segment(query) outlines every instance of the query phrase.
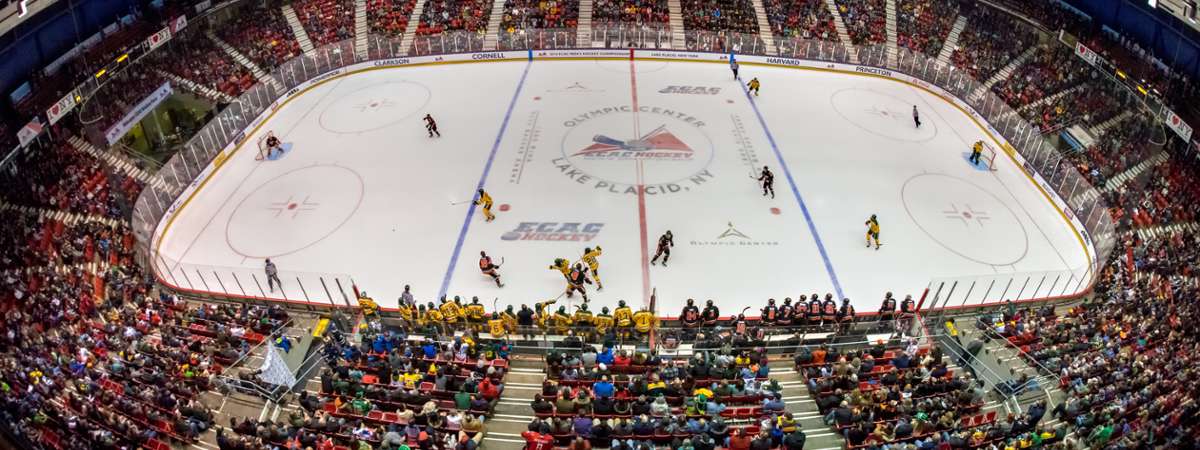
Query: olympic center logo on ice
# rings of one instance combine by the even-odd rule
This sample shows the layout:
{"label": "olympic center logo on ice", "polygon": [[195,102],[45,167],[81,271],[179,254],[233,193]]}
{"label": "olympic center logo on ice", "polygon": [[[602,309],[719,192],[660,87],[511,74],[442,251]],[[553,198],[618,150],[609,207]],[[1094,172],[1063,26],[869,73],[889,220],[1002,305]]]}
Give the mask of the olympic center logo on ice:
{"label": "olympic center logo on ice", "polygon": [[710,137],[705,132],[706,123],[701,119],[686,112],[652,106],[639,106],[636,111],[630,105],[618,105],[579,113],[563,121],[565,131],[562,143],[562,156],[551,160],[564,176],[577,183],[614,194],[638,194],[637,185],[642,184],[647,195],[667,194],[687,191],[706,183],[714,177],[708,168],[715,154]]}

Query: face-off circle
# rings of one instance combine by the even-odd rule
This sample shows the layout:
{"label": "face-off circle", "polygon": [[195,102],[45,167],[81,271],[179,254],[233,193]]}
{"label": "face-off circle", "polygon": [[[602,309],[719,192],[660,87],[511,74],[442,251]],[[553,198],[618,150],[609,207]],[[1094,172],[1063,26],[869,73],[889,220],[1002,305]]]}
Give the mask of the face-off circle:
{"label": "face-off circle", "polygon": [[[901,190],[903,204],[913,222],[931,239],[949,251],[971,261],[992,266],[1004,266],[1017,263],[1025,257],[1029,248],[1029,238],[1025,227],[1010,207],[989,191],[965,179],[945,174],[921,174],[913,177],[906,181]],[[883,237],[886,243],[887,229],[886,222],[883,227]]]}
{"label": "face-off circle", "polygon": [[[555,163],[563,162],[597,180],[617,187],[637,185],[664,185],[682,183],[706,172],[715,155],[711,139],[704,130],[707,125],[699,118],[682,111],[652,106],[639,106],[636,116],[632,106],[624,105],[581,112],[561,122],[567,129],[562,140],[562,156]],[[635,131],[635,120],[639,126]]]}
{"label": "face-off circle", "polygon": [[938,131],[935,120],[925,120],[919,128],[915,126],[912,115],[913,103],[902,100],[892,95],[871,90],[858,88],[847,88],[834,92],[829,98],[834,110],[847,121],[866,132],[890,139],[908,142],[926,142],[936,138]]}
{"label": "face-off circle", "polygon": [[278,257],[308,248],[334,233],[352,217],[361,203],[364,192],[363,180],[357,172],[341,166],[318,165],[306,167],[283,173],[258,186],[237,205],[226,224],[226,242],[233,251],[248,258]]}
{"label": "face-off circle", "polygon": [[371,85],[354,91],[342,96],[323,110],[319,118],[320,126],[329,132],[341,134],[353,134],[374,131],[404,122],[423,110],[431,98],[431,92],[425,85],[409,81],[391,81]]}

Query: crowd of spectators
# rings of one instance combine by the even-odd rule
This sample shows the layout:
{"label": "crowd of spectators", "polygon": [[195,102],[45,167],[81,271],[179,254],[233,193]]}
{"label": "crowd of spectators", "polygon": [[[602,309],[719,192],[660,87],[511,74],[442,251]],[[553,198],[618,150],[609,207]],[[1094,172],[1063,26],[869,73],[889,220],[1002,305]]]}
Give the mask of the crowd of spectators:
{"label": "crowd of spectators", "polygon": [[838,42],[838,36],[833,16],[823,0],[767,0],[764,4],[769,22],[772,28],[772,32],[776,37],[785,38],[813,39]]}
{"label": "crowd of spectators", "polygon": [[607,0],[596,0],[593,5],[593,14],[592,21],[593,27],[615,24],[621,25],[628,24],[643,25],[641,24],[665,27],[669,22],[668,2],[664,0],[635,0],[629,1]]}
{"label": "crowd of spectators", "polygon": [[1150,119],[1135,114],[1127,120],[1120,122],[1109,128],[1102,134],[1096,137],[1095,143],[1079,152],[1073,152],[1066,154],[1075,165],[1078,172],[1088,177],[1090,184],[1099,187],[1104,187],[1113,176],[1132,167],[1152,155],[1154,148],[1150,143],[1157,128]]}
{"label": "crowd of spectators", "polygon": [[265,70],[269,70],[300,54],[300,48],[278,5],[268,2],[244,2],[227,22],[222,23],[215,28],[218,36]]}
{"label": "crowd of spectators", "polygon": [[353,38],[354,34],[354,5],[353,0],[301,0],[293,3],[293,7],[314,46],[318,47]]}
{"label": "crowd of spectators", "polygon": [[487,29],[487,23],[489,19],[491,2],[482,0],[429,0],[425,6],[420,19],[420,24],[417,31],[417,35],[430,35],[453,31],[466,31],[483,35]]}
{"label": "crowd of spectators", "polygon": [[1154,167],[1148,172],[1144,186],[1126,186],[1109,196],[1114,218],[1121,225],[1131,227],[1143,227],[1172,224],[1178,222],[1192,222],[1200,218],[1196,207],[1200,201],[1200,166],[1193,157],[1173,154],[1167,162]]}
{"label": "crowd of spectators", "polygon": [[80,105],[80,119],[86,122],[93,123],[99,130],[106,130],[114,124],[121,120],[129,110],[161,86],[167,80],[155,70],[159,69],[148,64],[131,66],[110,78],[95,94]]}
{"label": "crowd of spectators", "polygon": [[836,4],[851,40],[851,44],[858,46],[883,43],[887,43],[887,16],[885,0],[838,0]]}
{"label": "crowd of spectators", "polygon": [[964,70],[976,80],[985,81],[1023,52],[1037,42],[1037,36],[1031,27],[1002,12],[989,7],[978,6],[970,7],[963,5],[967,12],[968,21],[959,38],[958,44],[952,55],[952,61],[954,65]]}
{"label": "crowd of spectators", "polygon": [[681,2],[684,25],[687,30],[708,31],[724,31],[749,34],[758,32],[758,24],[754,9],[753,1],[747,0],[685,0]]}
{"label": "crowd of spectators", "polygon": [[197,34],[189,38],[172,40],[167,51],[157,52],[151,56],[157,59],[156,63],[170,72],[233,97],[237,97],[256,83],[256,79],[250,71],[227,55],[218,45],[205,36]]}
{"label": "crowd of spectators", "polygon": [[993,86],[992,90],[1013,108],[1019,108],[1053,95],[1079,84],[1094,71],[1084,65],[1080,59],[1074,57],[1069,50],[1060,45],[1041,45],[1027,61],[1013,71],[1009,77]]}
{"label": "crowd of spectators", "polygon": [[415,7],[416,0],[367,0],[368,21],[371,31],[374,33],[398,38],[403,35],[407,27],[411,13]]}
{"label": "crowd of spectators", "polygon": [[958,15],[958,0],[896,0],[897,26],[897,46],[926,54],[931,57],[937,57],[941,51]]}
{"label": "crowd of spectators", "polygon": [[546,0],[505,0],[501,26],[502,32],[512,35],[519,30],[538,29],[574,29],[578,22],[578,2],[572,1]]}
{"label": "crowd of spectators", "polygon": [[49,146],[48,151],[29,153],[15,163],[13,168],[0,174],[0,188],[6,201],[18,205],[44,208],[111,218],[122,217],[122,205],[130,206],[142,188],[135,180],[110,173],[100,162],[75,147],[64,142]]}

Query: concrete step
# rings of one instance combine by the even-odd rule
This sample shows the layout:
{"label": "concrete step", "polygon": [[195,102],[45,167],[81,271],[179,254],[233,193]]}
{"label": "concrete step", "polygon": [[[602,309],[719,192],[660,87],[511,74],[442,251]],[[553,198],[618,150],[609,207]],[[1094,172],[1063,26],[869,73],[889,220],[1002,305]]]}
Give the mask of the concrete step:
{"label": "concrete step", "polygon": [[1200,222],[1180,222],[1165,225],[1161,225],[1141,228],[1136,229],[1138,236],[1144,240],[1150,240],[1174,233],[1194,233],[1200,230]]}
{"label": "concrete step", "polygon": [[293,32],[294,36],[303,52],[311,55],[315,50],[314,46],[291,4],[284,4],[281,8],[286,20]]}
{"label": "concrete step", "polygon": [[267,83],[271,85],[277,94],[282,93],[283,87],[279,81],[272,77],[258,65],[228,43],[214,34],[210,29],[206,35],[214,42],[228,55],[236,62],[246,68],[261,82]]}
{"label": "concrete step", "polygon": [[1152,168],[1158,165],[1166,162],[1169,158],[1169,154],[1164,151],[1160,151],[1126,170],[1111,177],[1103,189],[1104,192],[1112,192],[1137,178],[1143,173]]}
{"label": "concrete step", "polygon": [[957,44],[962,32],[966,27],[967,19],[964,15],[959,15],[956,20],[937,58],[940,63],[944,66],[949,67],[952,63],[951,59],[953,52],[957,47]]}
{"label": "concrete step", "polygon": [[988,91],[995,85],[1001,81],[1010,77],[1013,73],[1036,53],[1038,47],[1034,46],[1027,49],[987,80],[980,87],[977,91],[972,94],[976,98],[982,95]]}
{"label": "concrete step", "polygon": [[668,0],[669,23],[671,28],[672,38],[672,47],[676,50],[686,50],[686,41],[685,26],[682,17],[682,2],[679,0]]}
{"label": "concrete step", "polygon": [[886,48],[886,60],[889,67],[895,67],[898,54],[898,37],[897,14],[896,0],[886,0],[886,29],[887,33]]}
{"label": "concrete step", "polygon": [[407,53],[411,51],[413,41],[416,35],[416,31],[420,24],[420,19],[423,13],[426,1],[424,0],[417,0],[414,8],[409,19],[408,24],[401,40],[401,51]]}
{"label": "concrete step", "polygon": [[231,103],[237,99],[225,93],[162,69],[155,69],[157,73],[164,77],[169,79],[174,83],[202,97],[214,102],[223,103]]}
{"label": "concrete step", "polygon": [[1030,111],[1036,110],[1042,106],[1053,102],[1066,96],[1071,95],[1083,89],[1085,85],[1081,84],[1063,90],[1052,95],[1040,99],[1016,110],[1023,115]]}
{"label": "concrete step", "polygon": [[776,55],[778,51],[768,17],[766,13],[766,9],[761,0],[754,0],[753,5],[758,25],[758,35],[763,40],[769,54]]}
{"label": "concrete step", "polygon": [[504,12],[505,0],[493,0],[492,7],[484,40],[483,47],[485,51],[495,51],[498,47],[498,42],[501,31],[501,23]]}
{"label": "concrete step", "polygon": [[849,59],[854,64],[859,64],[859,59],[857,53],[851,46],[852,42],[846,27],[842,16],[836,4],[835,0],[824,0],[825,4],[832,16],[839,40],[842,44],[847,46]]}
{"label": "concrete step", "polygon": [[368,36],[369,32],[366,0],[354,0],[355,12],[355,53],[356,59],[361,61],[368,59]]}
{"label": "concrete step", "polygon": [[1093,136],[1103,136],[1107,131],[1116,126],[1133,117],[1135,112],[1127,109],[1119,114],[1091,128],[1090,132],[1091,132]]}
{"label": "concrete step", "polygon": [[579,3],[577,30],[577,37],[576,46],[581,48],[587,46],[591,39],[593,13],[594,7],[594,0],[580,0]]}

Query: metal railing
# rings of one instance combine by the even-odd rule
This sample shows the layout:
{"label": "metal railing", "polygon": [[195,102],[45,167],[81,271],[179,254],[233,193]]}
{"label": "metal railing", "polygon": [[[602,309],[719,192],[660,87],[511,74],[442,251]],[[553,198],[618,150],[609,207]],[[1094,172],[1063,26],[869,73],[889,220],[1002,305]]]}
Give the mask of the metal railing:
{"label": "metal railing", "polygon": [[[1024,160],[1023,166],[1039,187],[1063,200],[1065,217],[1080,221],[1082,237],[1093,244],[1095,251],[1089,268],[1072,270],[1066,282],[1051,282],[1048,293],[1083,292],[1091,287],[1075,274],[1096,274],[1114,247],[1113,223],[1101,194],[1071,164],[1041,138],[1039,130],[979,83],[952,65],[945,65],[924,54],[900,48],[895,64],[888,64],[885,45],[854,47],[823,40],[781,39],[775,52],[769,51],[758,36],[738,33],[687,31],[688,49],[804,59],[818,62],[847,63],[855,53],[865,71],[894,71],[913,77],[921,88],[944,92],[953,101],[969,106],[981,124],[1007,141],[1004,152]],[[246,130],[284,95],[300,84],[352,64],[367,61],[356,58],[352,39],[317,48],[314,52],[292,59],[273,69],[270,76],[283,88],[278,91],[268,82],[254,85],[192,137],[157,174],[166,184],[147,186],[137,201],[132,220],[140,260],[155,268],[159,279],[181,288],[198,290],[208,282],[204,290],[218,295],[224,293],[256,298],[267,297],[260,288],[213,288],[226,280],[219,269],[212,280],[207,279],[213,268],[189,267],[182,278],[176,268],[189,265],[170,262],[168,257],[158,254],[153,241],[157,229],[186,187],[206,175],[210,162],[225,156],[249,137]],[[478,33],[462,31],[414,38],[411,49],[403,49],[399,39],[368,35],[368,59],[375,60],[441,53],[482,51],[483,37]],[[323,280],[347,280],[346,275],[296,276],[298,284],[304,284],[306,293],[289,294],[284,300],[303,300],[338,305],[341,295],[315,288]],[[525,31],[521,39],[507,41],[510,48],[552,48],[572,42],[562,30]],[[615,33],[624,40],[634,34],[631,44],[659,46],[670,33],[666,28],[636,30],[618,27],[592,33],[594,38]],[[576,47],[588,48],[613,44],[607,42],[573,42]],[[239,270],[259,272],[257,268],[226,270],[230,277]],[[185,280],[198,270],[200,280]]]}

